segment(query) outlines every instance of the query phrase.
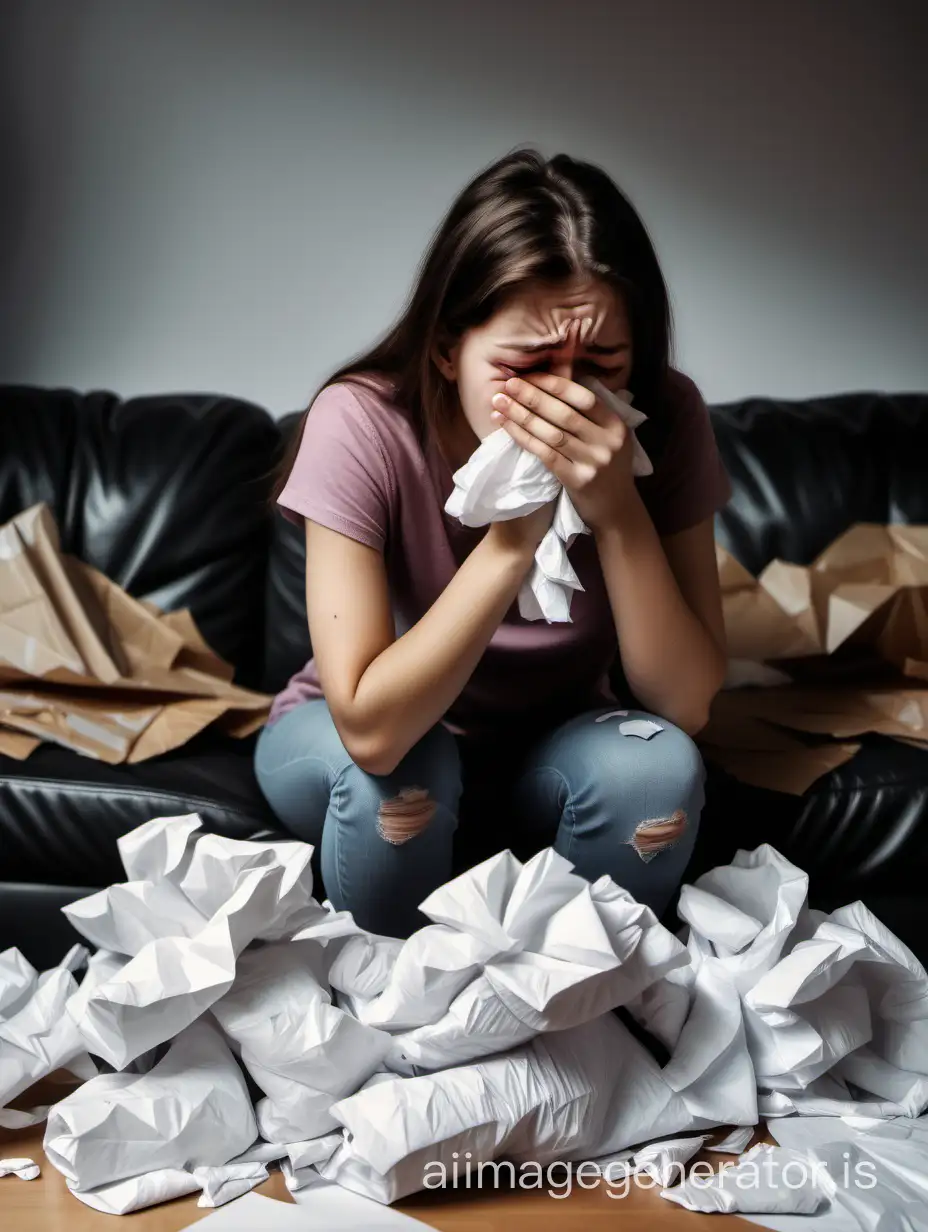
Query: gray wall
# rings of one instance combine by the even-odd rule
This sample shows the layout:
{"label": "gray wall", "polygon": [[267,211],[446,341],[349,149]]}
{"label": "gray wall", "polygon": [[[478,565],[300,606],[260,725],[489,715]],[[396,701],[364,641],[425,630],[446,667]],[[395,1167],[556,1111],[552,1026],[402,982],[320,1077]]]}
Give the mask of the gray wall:
{"label": "gray wall", "polygon": [[801,396],[844,389],[928,389],[928,194],[926,188],[924,3],[895,0],[585,0],[577,5],[484,0],[285,2],[279,0],[1,0],[4,193],[0,205],[0,380],[112,389],[124,395],[171,390],[216,390],[253,398],[278,413],[299,406],[330,370],[382,332],[400,306],[428,238],[456,192],[479,168],[517,144],[532,143],[549,155],[562,150],[599,163],[630,193],[651,229],[671,287],[678,329],[677,360],[715,402],[755,393]]}

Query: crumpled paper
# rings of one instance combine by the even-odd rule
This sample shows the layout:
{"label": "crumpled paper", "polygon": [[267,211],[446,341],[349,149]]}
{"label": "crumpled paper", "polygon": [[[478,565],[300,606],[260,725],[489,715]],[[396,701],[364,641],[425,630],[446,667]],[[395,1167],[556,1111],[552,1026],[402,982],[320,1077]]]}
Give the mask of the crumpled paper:
{"label": "crumpled paper", "polygon": [[258,1135],[252,1104],[243,1075],[220,1031],[205,1017],[179,1033],[160,1062],[145,1074],[118,1073],[101,1074],[85,1083],[50,1110],[44,1142],[45,1153],[74,1189],[91,1189],[160,1168],[184,1169],[223,1164],[252,1144]]}
{"label": "crumpled paper", "polygon": [[87,1053],[83,1039],[65,1010],[67,1002],[77,989],[74,973],[86,962],[87,952],[81,945],[71,949],[60,966],[39,974],[17,949],[9,949],[0,954],[0,1020],[0,1125],[9,1128],[23,1128],[44,1119],[45,1107],[28,1112],[7,1109],[5,1105],[55,1069],[68,1068],[81,1077],[91,1077],[97,1070]]}
{"label": "crumpled paper", "polygon": [[299,842],[247,842],[199,832],[201,820],[194,814],[179,818],[155,818],[117,841],[129,880],[71,904],[64,911],[75,928],[96,945],[131,956],[129,961],[79,1003],[79,1028],[87,1049],[119,1069],[190,1025],[232,987],[239,955],[251,942],[315,936],[326,938],[357,930],[349,913],[329,912],[312,898],[311,847]]}
{"label": "crumpled paper", "polygon": [[[768,1117],[795,1113],[835,1115],[920,1116],[928,1106],[928,976],[919,960],[859,902],[826,915],[807,907],[808,876],[765,844],[752,852],[738,851],[731,865],[717,868],[681,889],[678,911],[689,926],[690,965],[665,977],[628,1006],[633,1015],[673,1053],[663,1073],[672,1084],[679,1083],[681,1073],[712,1072],[718,1089],[745,1090],[747,1064],[758,1089],[758,1114]],[[740,1030],[743,1044],[725,1051]],[[731,1123],[750,1124],[755,1118],[732,1118]],[[690,1046],[696,1061],[686,1064]]]}
{"label": "crumpled paper", "polygon": [[[519,614],[526,620],[544,619],[549,623],[570,621],[571,591],[583,589],[566,553],[578,534],[589,532],[560,483],[538,458],[521,447],[502,427],[485,437],[469,459],[453,476],[455,486],[445,505],[445,511],[471,528],[523,516],[557,499],[553,523],[536,550],[533,567],[518,593]],[[578,383],[587,387],[632,430],[632,472],[636,477],[651,474],[654,468],[633,431],[648,418],[631,404],[633,396],[626,390],[613,392],[595,377],[578,378]]]}
{"label": "crumpled paper", "polygon": [[8,1158],[0,1160],[0,1178],[13,1175],[22,1180],[30,1181],[36,1179],[40,1176],[41,1168],[31,1158]]}
{"label": "crumpled paper", "polygon": [[450,1176],[455,1159],[469,1159],[471,1167],[500,1158],[541,1164],[599,1160],[649,1139],[713,1127],[719,1121],[703,1118],[688,1105],[687,1094],[670,1088],[657,1062],[616,1016],[608,1012],[583,1025],[536,1036],[529,1044],[475,1063],[409,1078],[378,1081],[332,1107],[333,1115],[348,1131],[340,1148],[317,1169],[328,1179],[381,1202],[393,1202],[423,1187],[425,1166],[443,1166]]}
{"label": "crumpled paper", "polygon": [[723,1138],[713,1143],[707,1143],[706,1150],[713,1152],[740,1155],[745,1151],[755,1133],[753,1125],[734,1129]]}
{"label": "crumpled paper", "polygon": [[[523,864],[505,851],[441,887],[421,904],[432,922],[406,941],[374,936],[312,898],[308,846],[238,842],[203,834],[195,816],[147,822],[119,843],[129,882],[72,905],[68,914],[89,938],[107,947],[93,955],[79,987],[67,966],[39,977],[13,952],[0,959],[0,996],[17,1024],[45,987],[58,989],[53,1003],[71,1048],[102,1038],[122,1072],[98,1074],[51,1109],[45,1151],[83,1202],[105,1211],[126,1211],[199,1189],[202,1203],[225,1201],[262,1180],[266,1167],[278,1159],[294,1192],[324,1180],[386,1203],[424,1187],[426,1164],[507,1159],[529,1163],[607,1161],[634,1169],[649,1162],[661,1180],[681,1138],[721,1126],[754,1128],[760,1112],[915,1117],[928,1105],[928,978],[922,965],[859,903],[826,915],[808,908],[808,877],[767,845],[739,855],[680,893],[681,940],[607,877],[590,884],[550,849]],[[38,1015],[40,1046],[20,1032],[32,1077],[45,1076],[59,1052],[46,1047],[51,1024]],[[670,1053],[663,1065],[611,1010],[621,1005]],[[194,953],[190,945],[212,930],[226,943]],[[209,989],[205,1011],[189,989]],[[691,1153],[701,1139],[687,1137],[678,1150]],[[154,909],[160,893],[173,915]]]}
{"label": "crumpled paper", "polygon": [[235,670],[207,645],[187,610],[163,613],[151,602],[134,598],[102,573],[76,557],[61,552],[59,534],[49,506],[39,502],[0,527],[0,753],[23,760],[44,740],[111,764],[140,762],[183,744],[212,723],[229,736],[242,737],[264,724],[272,698],[231,683]]}
{"label": "crumpled paper", "polygon": [[[384,981],[376,997],[365,998],[361,988],[371,989],[369,965],[377,960],[376,948],[359,938],[349,939],[330,973],[331,982],[349,996],[361,1021],[395,1032],[387,1059],[389,1069],[408,1074],[460,1064],[525,1042],[538,1033],[579,1025],[639,995],[644,988],[687,960],[684,948],[658,921],[650,909],[638,903],[606,875],[592,884],[573,872],[571,863],[548,848],[523,864],[506,850],[446,883],[426,898],[419,909],[434,922],[412,935],[394,955],[392,966],[378,962]],[[369,957],[368,965],[360,966],[356,953]]]}
{"label": "crumpled paper", "polygon": [[859,523],[847,529],[808,566],[773,560],[756,579],[718,544],[717,558],[730,660],[729,686],[755,684],[761,687],[723,691],[714,701],[709,723],[698,735],[704,755],[746,783],[801,796],[817,778],[847,762],[859,749],[858,737],[872,732],[925,748],[928,742],[928,526]]}
{"label": "crumpled paper", "polygon": [[803,1153],[760,1143],[742,1156],[738,1163],[722,1170],[711,1178],[691,1178],[674,1187],[663,1189],[660,1196],[695,1212],[780,1214],[811,1216],[830,1206],[824,1167]]}
{"label": "crumpled paper", "polygon": [[337,1127],[329,1109],[336,1100],[357,1090],[383,1062],[391,1046],[390,1036],[359,1021],[331,1003],[331,994],[312,970],[317,943],[308,941],[273,944],[245,952],[239,960],[234,987],[213,1005],[213,1013],[226,1035],[237,1047],[242,1064],[265,1093],[255,1109],[261,1136],[269,1142],[288,1144],[317,1137]]}

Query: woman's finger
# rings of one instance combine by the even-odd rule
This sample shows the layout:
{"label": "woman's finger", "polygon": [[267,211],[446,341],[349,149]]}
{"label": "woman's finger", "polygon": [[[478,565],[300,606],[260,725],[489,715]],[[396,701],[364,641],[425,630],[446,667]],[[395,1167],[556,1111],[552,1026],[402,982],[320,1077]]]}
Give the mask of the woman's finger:
{"label": "woman's finger", "polygon": [[[539,441],[551,447],[572,463],[600,467],[608,465],[614,450],[620,448],[624,441],[624,425],[614,417],[609,436],[605,437],[602,433],[593,441],[585,441],[568,434],[564,434],[542,419],[529,415],[527,419],[521,419],[517,408],[513,408],[513,414],[505,414],[495,421],[501,425],[508,423],[514,424]],[[615,432],[622,434],[616,437]]]}
{"label": "woman's finger", "polygon": [[570,462],[563,453],[504,415],[501,424],[517,443],[542,461],[549,471],[563,484],[570,474]]}
{"label": "woman's finger", "polygon": [[[550,392],[529,381],[519,378],[513,378],[507,381],[503,395],[507,400],[507,405],[497,407],[528,429],[531,415],[554,428],[553,433],[532,426],[531,430],[556,447],[557,431],[574,436],[581,440],[590,439],[595,435],[595,421],[590,416],[596,406],[596,399],[593,392],[577,386],[589,399],[584,399],[590,407],[590,413],[586,413],[562,401],[554,392]],[[551,382],[563,379],[546,374]]]}

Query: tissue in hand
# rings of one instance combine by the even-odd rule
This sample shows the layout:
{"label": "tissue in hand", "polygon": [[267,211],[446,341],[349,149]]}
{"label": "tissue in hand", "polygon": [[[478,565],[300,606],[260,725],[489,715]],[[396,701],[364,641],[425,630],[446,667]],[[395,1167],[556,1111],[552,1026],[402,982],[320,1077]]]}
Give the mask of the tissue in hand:
{"label": "tissue in hand", "polygon": [[[558,500],[552,524],[536,551],[532,570],[520,589],[518,599],[520,616],[528,620],[544,619],[549,623],[570,621],[571,590],[583,589],[566,553],[578,533],[589,533],[559,481],[538,458],[521,447],[502,427],[486,436],[469,460],[453,476],[455,485],[444,510],[471,528],[527,515],[553,500]],[[577,381],[587,387],[631,429],[632,471],[637,478],[652,473],[653,467],[633,431],[648,417],[631,406],[632,396],[628,391],[610,391],[595,377]]]}

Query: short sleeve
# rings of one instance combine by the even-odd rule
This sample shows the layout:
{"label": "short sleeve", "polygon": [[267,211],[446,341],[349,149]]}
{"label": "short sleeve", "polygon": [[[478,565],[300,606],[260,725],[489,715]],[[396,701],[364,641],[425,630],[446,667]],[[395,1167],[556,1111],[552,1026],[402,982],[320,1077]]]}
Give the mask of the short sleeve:
{"label": "short sleeve", "polygon": [[391,487],[386,455],[373,423],[355,395],[343,384],[336,383],[323,389],[312,404],[306,417],[297,456],[278,501],[286,517],[295,523],[305,518],[382,551],[386,542],[391,501]]}
{"label": "short sleeve", "polygon": [[672,372],[670,396],[666,411],[668,418],[666,443],[655,465],[654,475],[648,478],[646,502],[655,527],[661,536],[672,535],[693,527],[718,512],[730,499],[732,488],[718,449],[708,409],[698,388],[692,380],[681,373]]}

